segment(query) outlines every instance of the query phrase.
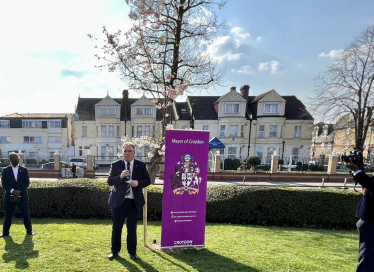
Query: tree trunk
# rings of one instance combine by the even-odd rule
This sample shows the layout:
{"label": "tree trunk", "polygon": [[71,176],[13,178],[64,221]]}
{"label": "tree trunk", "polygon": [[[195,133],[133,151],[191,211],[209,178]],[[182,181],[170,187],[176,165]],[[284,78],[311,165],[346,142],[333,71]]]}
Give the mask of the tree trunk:
{"label": "tree trunk", "polygon": [[150,161],[148,164],[148,172],[150,177],[151,183],[151,184],[155,184],[155,182],[156,176],[160,169],[160,165],[164,164],[163,163],[162,160],[162,156],[157,153],[150,159]]}

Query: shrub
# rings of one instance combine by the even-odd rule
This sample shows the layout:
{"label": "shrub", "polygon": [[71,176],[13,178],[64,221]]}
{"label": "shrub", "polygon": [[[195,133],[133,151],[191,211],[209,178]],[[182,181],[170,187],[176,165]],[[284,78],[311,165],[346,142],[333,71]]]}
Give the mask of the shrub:
{"label": "shrub", "polygon": [[[354,215],[356,207],[362,195],[351,190],[296,189],[284,188],[262,187],[224,185],[208,186],[207,191],[206,222],[249,224],[305,227],[339,229],[354,229],[356,220]],[[32,217],[64,218],[111,218],[110,207],[107,203],[109,195],[109,187],[104,180],[74,179],[76,180],[40,181],[32,181],[29,189],[30,201],[30,211]],[[162,201],[163,191],[161,186],[149,186],[148,193],[148,220],[162,220]],[[0,193],[0,216],[4,216],[3,199],[4,195]],[[19,209],[16,209],[16,216],[20,216]]]}
{"label": "shrub", "polygon": [[234,170],[238,169],[241,165],[241,163],[239,159],[235,158],[233,161],[233,168]]}
{"label": "shrub", "polygon": [[284,160],[283,159],[279,159],[278,164],[279,165],[284,165]]}
{"label": "shrub", "polygon": [[230,158],[226,158],[224,161],[224,169],[227,170],[237,170],[233,168],[233,160]]}
{"label": "shrub", "polygon": [[297,170],[300,171],[302,170],[302,164],[303,166],[302,162],[297,162],[296,166],[297,164]]}
{"label": "shrub", "polygon": [[261,164],[261,159],[256,156],[252,156],[250,157],[246,160],[247,168],[253,168],[253,170],[257,166]]}

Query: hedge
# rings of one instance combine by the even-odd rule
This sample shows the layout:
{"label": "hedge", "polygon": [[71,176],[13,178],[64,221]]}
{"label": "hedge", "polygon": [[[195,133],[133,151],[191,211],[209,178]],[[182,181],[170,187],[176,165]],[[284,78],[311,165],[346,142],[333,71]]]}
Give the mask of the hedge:
{"label": "hedge", "polygon": [[[286,226],[338,229],[354,229],[357,220],[354,215],[356,207],[362,195],[351,190],[325,189],[300,189],[222,185],[208,187],[207,193],[206,220],[208,222]],[[32,217],[64,218],[110,218],[110,208],[107,203],[110,189],[105,180],[77,179],[70,180],[46,181],[32,181],[29,188],[30,204],[30,212]],[[150,186],[148,192],[148,220],[162,220],[162,186]],[[0,215],[4,217],[3,200],[4,194],[0,194]],[[19,208],[17,210],[16,216],[20,216]]]}

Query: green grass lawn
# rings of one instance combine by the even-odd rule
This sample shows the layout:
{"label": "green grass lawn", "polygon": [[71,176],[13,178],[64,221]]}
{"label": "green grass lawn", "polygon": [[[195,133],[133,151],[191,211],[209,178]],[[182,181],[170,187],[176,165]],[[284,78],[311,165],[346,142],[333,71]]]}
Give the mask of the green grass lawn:
{"label": "green grass lawn", "polygon": [[[143,247],[143,227],[140,222],[138,229],[138,254],[142,260],[135,261],[130,260],[126,251],[126,246],[123,242],[124,251],[120,253],[121,258],[111,261],[106,258],[110,252],[111,220],[74,220],[52,219],[32,219],[35,236],[26,236],[21,219],[15,219],[11,228],[11,236],[0,240],[0,271],[15,271],[19,270],[34,271],[233,271],[355,271],[357,261],[358,241],[357,231],[341,231],[244,225],[206,224],[206,247],[200,250],[190,249],[182,249],[171,251],[160,251],[159,246],[161,238],[161,222],[149,222],[148,228],[148,247]],[[153,240],[157,240],[157,245],[152,245]]]}

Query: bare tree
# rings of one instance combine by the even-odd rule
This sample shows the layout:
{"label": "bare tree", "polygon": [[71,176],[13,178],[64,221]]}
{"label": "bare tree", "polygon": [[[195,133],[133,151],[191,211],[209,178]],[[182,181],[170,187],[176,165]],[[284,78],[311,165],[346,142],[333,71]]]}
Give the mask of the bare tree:
{"label": "bare tree", "polygon": [[[206,89],[221,83],[224,70],[216,70],[217,63],[212,60],[206,50],[207,46],[212,42],[217,32],[224,24],[218,23],[217,17],[214,12],[214,7],[223,8],[227,0],[125,0],[131,8],[129,16],[133,23],[132,27],[124,33],[120,30],[111,34],[104,25],[103,32],[106,38],[101,55],[96,55],[99,61],[104,61],[100,68],[106,67],[111,71],[119,71],[122,79],[131,90],[153,97],[153,101],[162,113],[163,117],[159,139],[161,140],[161,148],[164,144],[165,129],[169,119],[169,113],[170,107],[177,96],[183,95],[187,90],[200,89]],[[152,159],[153,164],[160,161],[160,149]],[[151,166],[151,177],[155,175],[155,170]]]}
{"label": "bare tree", "polygon": [[374,90],[373,86],[374,78],[374,25],[364,30],[344,51],[338,60],[335,61],[328,70],[320,74],[316,79],[318,86],[317,94],[315,98],[310,99],[309,105],[319,121],[335,122],[339,121],[340,125],[344,125],[341,121],[346,120],[346,125],[354,127],[355,135],[355,146],[362,149],[364,146],[365,139],[369,128],[373,121],[373,106]]}

